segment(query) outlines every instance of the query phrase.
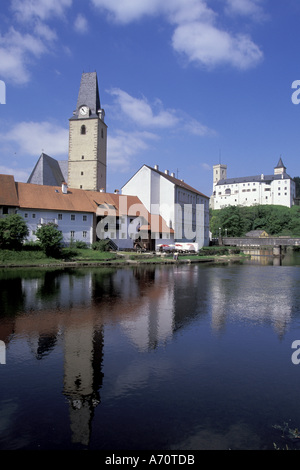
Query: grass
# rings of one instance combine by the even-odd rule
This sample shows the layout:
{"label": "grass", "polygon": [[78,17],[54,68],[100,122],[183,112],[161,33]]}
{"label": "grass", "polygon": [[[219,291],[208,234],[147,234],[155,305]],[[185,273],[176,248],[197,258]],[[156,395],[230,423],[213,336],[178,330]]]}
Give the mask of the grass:
{"label": "grass", "polygon": [[[173,261],[173,254],[166,253],[162,257],[159,255],[148,253],[120,252],[116,253],[107,251],[96,250],[84,248],[63,248],[60,258],[47,257],[43,251],[39,248],[31,246],[30,249],[25,247],[20,250],[0,250],[0,266],[27,266],[54,265],[61,264],[65,262],[79,263],[85,263],[92,264],[109,262],[119,264],[136,261],[144,263],[156,263]],[[230,250],[220,247],[209,247],[201,249],[199,254],[179,254],[178,260],[186,260],[203,261],[215,259],[220,256],[237,254],[237,250]]]}

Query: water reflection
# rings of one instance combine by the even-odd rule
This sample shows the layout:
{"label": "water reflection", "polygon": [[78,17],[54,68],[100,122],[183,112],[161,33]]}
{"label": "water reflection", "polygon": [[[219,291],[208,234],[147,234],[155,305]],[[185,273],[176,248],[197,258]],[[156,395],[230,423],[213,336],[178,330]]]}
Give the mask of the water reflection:
{"label": "water reflection", "polygon": [[[31,356],[30,366],[34,371],[38,363],[42,363],[53,357],[54,363],[61,361],[63,365],[63,381],[61,393],[67,402],[72,443],[88,446],[91,439],[92,425],[97,407],[101,404],[103,387],[107,381],[115,393],[106,392],[107,397],[124,395],[130,389],[144,389],[150,376],[141,359],[153,351],[170,345],[176,336],[192,331],[194,325],[199,335],[199,325],[203,325],[204,337],[209,338],[209,331],[222,335],[233,322],[241,323],[271,325],[278,338],[283,338],[293,317],[299,315],[300,307],[299,293],[300,271],[287,272],[290,268],[282,266],[278,269],[271,266],[193,266],[188,266],[111,269],[30,270],[0,271],[1,293],[0,340],[5,341],[7,348],[7,356],[13,365],[18,362],[16,344],[23,344],[25,339]],[[155,363],[156,370],[155,374],[167,376],[170,362]],[[196,365],[201,355],[195,351],[185,364],[185,368]],[[135,359],[123,368],[121,364],[134,354]],[[184,357],[174,355],[174,363],[184,362]],[[202,343],[197,339],[196,345],[203,349],[206,341],[202,337]],[[119,364],[114,363],[109,357],[118,357]],[[8,370],[0,369],[4,374]]]}

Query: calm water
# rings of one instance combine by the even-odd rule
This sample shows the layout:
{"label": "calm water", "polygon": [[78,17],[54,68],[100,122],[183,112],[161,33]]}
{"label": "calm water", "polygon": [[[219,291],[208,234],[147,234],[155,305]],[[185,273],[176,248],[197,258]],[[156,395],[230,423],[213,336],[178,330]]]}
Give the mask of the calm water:
{"label": "calm water", "polygon": [[6,343],[6,364],[0,364],[0,449],[88,449],[121,450],[274,449],[273,444],[296,446],[296,442],[282,437],[282,432],[276,426],[287,424],[293,429],[300,426],[300,366],[292,363],[292,342],[300,339],[300,267],[298,261],[286,258],[279,267],[269,259],[260,265],[258,260],[241,265],[190,265],[126,268],[120,269],[0,270],[1,292],[0,339]]}

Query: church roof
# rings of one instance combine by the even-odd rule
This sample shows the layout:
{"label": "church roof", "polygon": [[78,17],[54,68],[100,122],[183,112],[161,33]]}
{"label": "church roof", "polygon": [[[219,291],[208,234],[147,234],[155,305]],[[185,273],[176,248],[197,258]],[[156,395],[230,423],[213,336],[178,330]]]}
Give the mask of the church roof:
{"label": "church roof", "polygon": [[42,153],[31,174],[28,179],[27,183],[52,186],[59,186],[62,182],[66,181],[67,175],[67,162],[60,162],[51,157],[44,153]]}
{"label": "church roof", "polygon": [[91,116],[96,115],[98,111],[101,107],[100,103],[100,99],[97,75],[96,71],[91,73],[83,73],[81,79],[77,103],[77,107],[76,109],[75,116],[78,116],[78,111],[81,106],[84,105],[89,107],[91,111]]}

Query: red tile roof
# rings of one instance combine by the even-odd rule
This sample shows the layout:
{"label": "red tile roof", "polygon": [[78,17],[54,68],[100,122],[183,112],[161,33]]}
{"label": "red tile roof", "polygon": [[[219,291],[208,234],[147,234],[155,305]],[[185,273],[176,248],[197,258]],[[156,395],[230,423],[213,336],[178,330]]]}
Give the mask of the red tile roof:
{"label": "red tile roof", "polygon": [[13,175],[0,175],[0,205],[18,206],[23,209],[46,210],[77,212],[95,213],[99,215],[108,215],[110,214],[118,216],[126,215],[136,217],[140,215],[144,217],[145,220],[153,225],[152,231],[158,232],[158,228],[164,232],[169,231],[165,221],[159,216],[151,216],[145,207],[137,196],[130,196],[111,193],[92,191],[88,191],[80,189],[67,188],[67,193],[63,193],[61,186],[50,186],[19,182],[15,182]]}
{"label": "red tile roof", "polygon": [[15,207],[19,206],[18,196],[17,193],[14,178],[12,175],[0,175],[0,205],[3,206],[11,206]]}

